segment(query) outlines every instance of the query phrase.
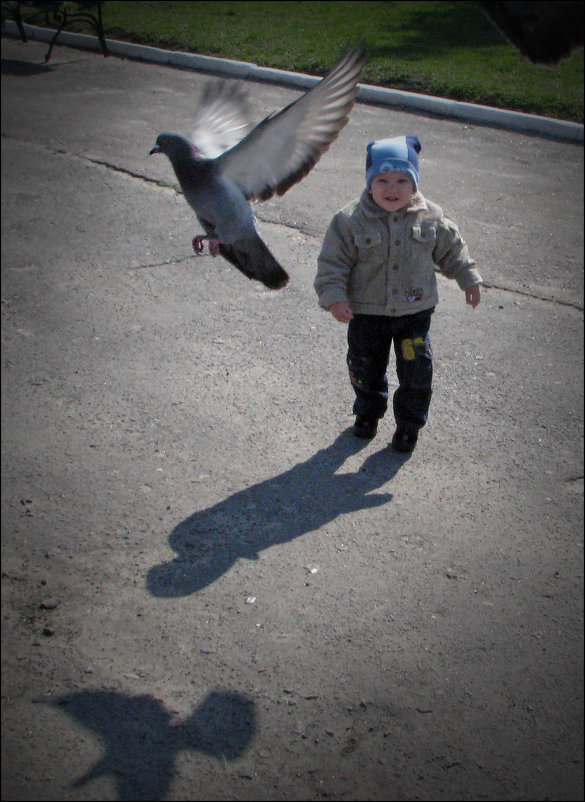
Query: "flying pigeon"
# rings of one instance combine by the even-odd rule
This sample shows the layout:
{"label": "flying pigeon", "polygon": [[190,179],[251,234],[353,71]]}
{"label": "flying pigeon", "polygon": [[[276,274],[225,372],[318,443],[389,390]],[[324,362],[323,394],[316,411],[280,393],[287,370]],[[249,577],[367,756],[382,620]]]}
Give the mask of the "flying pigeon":
{"label": "flying pigeon", "polygon": [[357,85],[366,59],[362,45],[356,45],[308,92],[279,111],[269,115],[250,130],[244,96],[239,88],[218,81],[208,84],[201,97],[195,129],[190,140],[177,133],[161,132],[151,153],[165,153],[170,160],[185,197],[206,233],[193,238],[193,249],[202,253],[204,240],[208,240],[210,253],[215,256],[219,253],[250,279],[256,279],[272,290],[287,285],[288,276],[260,237],[250,202],[267,200],[275,194],[281,196],[292,186],[308,174],[346,125],[358,91]]}

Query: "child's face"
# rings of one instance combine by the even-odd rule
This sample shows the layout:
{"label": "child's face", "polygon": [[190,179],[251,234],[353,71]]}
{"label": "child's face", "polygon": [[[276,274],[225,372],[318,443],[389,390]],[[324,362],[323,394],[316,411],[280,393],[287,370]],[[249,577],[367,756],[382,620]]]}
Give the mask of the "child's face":
{"label": "child's face", "polygon": [[383,209],[389,212],[397,211],[408,205],[412,199],[415,193],[412,181],[406,173],[400,172],[386,172],[377,174],[372,180],[370,186],[370,192],[375,203]]}

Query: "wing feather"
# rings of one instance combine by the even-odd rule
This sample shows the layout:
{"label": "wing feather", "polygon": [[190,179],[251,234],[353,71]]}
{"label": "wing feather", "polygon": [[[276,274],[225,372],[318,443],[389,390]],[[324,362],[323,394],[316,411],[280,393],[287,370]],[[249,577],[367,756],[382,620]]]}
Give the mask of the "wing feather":
{"label": "wing feather", "polygon": [[314,87],[280,111],[266,117],[240,142],[217,158],[217,162],[224,176],[234,181],[249,200],[266,200],[275,194],[282,195],[292,186],[308,174],[346,125],[358,91],[358,83],[366,59],[363,47],[358,44]]}
{"label": "wing feather", "polygon": [[202,157],[211,158],[216,158],[226,151],[232,148],[246,136],[252,127],[249,121],[249,110],[245,95],[238,84],[227,84],[223,81],[211,81],[205,85],[199,102],[196,125],[191,135],[191,140]]}

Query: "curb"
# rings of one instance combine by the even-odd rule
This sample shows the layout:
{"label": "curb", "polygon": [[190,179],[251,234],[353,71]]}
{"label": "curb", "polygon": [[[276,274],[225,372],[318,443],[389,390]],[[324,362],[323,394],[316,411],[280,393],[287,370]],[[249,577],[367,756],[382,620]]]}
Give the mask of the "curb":
{"label": "curb", "polygon": [[[419,94],[363,84],[359,84],[357,101],[383,106],[395,107],[421,113],[428,113],[472,123],[579,143],[584,142],[584,125],[573,122]],[[244,80],[266,81],[308,90],[322,79],[318,77],[260,66],[255,64],[176,51],[171,51],[114,40],[106,39],[110,55],[200,71],[216,73]],[[101,52],[94,36],[61,31],[58,44]],[[25,24],[26,35],[32,40],[50,42],[56,31]],[[5,33],[14,38],[19,38],[18,29],[15,22],[7,21],[4,26]]]}

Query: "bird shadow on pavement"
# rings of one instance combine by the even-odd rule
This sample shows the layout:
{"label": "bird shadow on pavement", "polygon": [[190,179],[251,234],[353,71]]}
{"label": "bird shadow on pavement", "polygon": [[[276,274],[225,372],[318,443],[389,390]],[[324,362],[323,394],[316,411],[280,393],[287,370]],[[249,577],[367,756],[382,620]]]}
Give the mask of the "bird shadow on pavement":
{"label": "bird shadow on pavement", "polygon": [[134,696],[110,690],[92,690],[64,695],[51,700],[39,699],[61,710],[94,734],[104,746],[105,754],[86,773],[73,782],[71,788],[78,789],[92,781],[104,777],[113,779],[121,800],[161,800],[166,798],[175,773],[174,762],[180,752],[188,750],[217,758],[222,761],[231,761],[241,756],[252,741],[256,730],[256,716],[253,702],[242,694],[220,691],[212,691],[186,720],[176,723],[171,722],[171,715],[159,700],[149,695]]}
{"label": "bird shadow on pavement", "polygon": [[213,506],[195,513],[177,525],[169,536],[169,544],[178,556],[172,561],[151,567],[146,582],[148,591],[155,597],[174,598],[192,594],[208,586],[222,575],[240,558],[257,559],[259,551],[288,541],[319,528],[341,515],[385,504],[393,499],[391,493],[372,493],[393,477],[409,457],[386,448],[369,456],[358,471],[351,473],[336,473],[347,458],[359,452],[368,442],[357,439],[349,429],[339,435],[331,445],[321,450],[308,460],[281,474],[238,492]]}

